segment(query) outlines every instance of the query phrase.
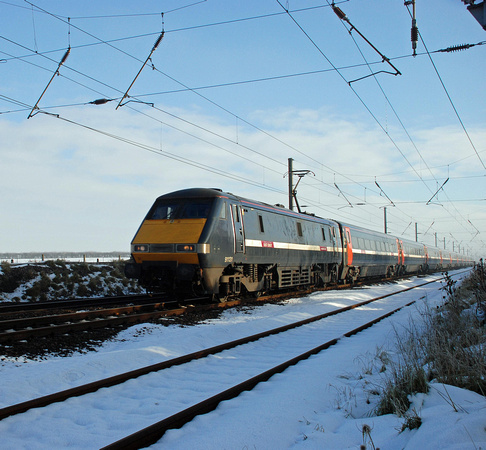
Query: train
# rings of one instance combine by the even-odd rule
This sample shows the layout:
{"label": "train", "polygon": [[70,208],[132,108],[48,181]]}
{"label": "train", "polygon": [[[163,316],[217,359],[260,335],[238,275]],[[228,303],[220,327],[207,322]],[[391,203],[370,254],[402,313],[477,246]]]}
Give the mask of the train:
{"label": "train", "polygon": [[427,246],[421,243],[370,230],[336,220],[322,218],[312,214],[296,212],[281,205],[273,205],[245,198],[213,188],[190,188],[166,194],[157,198],[139,227],[131,243],[131,258],[125,266],[125,276],[136,279],[150,292],[166,292],[184,295],[205,296],[222,301],[234,296],[245,295],[259,296],[263,293],[303,287],[321,287],[334,284],[354,283],[360,280],[374,279],[378,280],[402,275],[444,271],[473,265],[473,261],[465,255]]}

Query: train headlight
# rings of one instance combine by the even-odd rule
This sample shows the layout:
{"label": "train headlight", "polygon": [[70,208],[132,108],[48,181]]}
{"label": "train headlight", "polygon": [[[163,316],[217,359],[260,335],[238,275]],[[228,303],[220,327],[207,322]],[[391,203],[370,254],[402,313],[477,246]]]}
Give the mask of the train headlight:
{"label": "train headlight", "polygon": [[149,245],[147,244],[138,244],[133,246],[133,252],[149,252]]}
{"label": "train headlight", "polygon": [[176,251],[179,252],[195,252],[195,245],[193,244],[178,244],[176,247]]}

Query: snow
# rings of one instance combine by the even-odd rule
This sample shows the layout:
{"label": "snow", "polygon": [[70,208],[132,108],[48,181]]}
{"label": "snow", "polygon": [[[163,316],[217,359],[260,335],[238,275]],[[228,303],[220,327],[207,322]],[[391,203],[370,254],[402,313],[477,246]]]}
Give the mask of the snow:
{"label": "snow", "polygon": [[[277,449],[358,448],[362,444],[388,449],[442,448],[447,449],[486,448],[486,398],[455,387],[432,383],[430,393],[413,396],[411,408],[423,419],[419,429],[400,431],[405,419],[392,415],[372,416],[386,371],[381,373],[384,353],[392,358],[395,329],[419,318],[423,301],[433,306],[442,300],[443,293],[437,284],[431,284],[297,329],[180,366],[147,375],[118,386],[4,419],[0,423],[3,449],[99,448],[188,407],[272,366],[342,334],[351,328],[414,300],[418,302],[354,336],[340,339],[336,345],[292,367],[230,401],[222,402],[214,412],[198,417],[179,430],[170,430],[152,448],[189,449]],[[327,291],[288,301],[282,305],[263,305],[254,309],[228,310],[219,318],[191,327],[144,324],[129,328],[95,352],[63,358],[54,356],[38,361],[2,358],[0,369],[0,407],[20,402],[223,343],[394,291],[398,287],[418,285],[438,276],[422,278],[349,291]],[[370,432],[363,434],[363,425],[369,426]]]}

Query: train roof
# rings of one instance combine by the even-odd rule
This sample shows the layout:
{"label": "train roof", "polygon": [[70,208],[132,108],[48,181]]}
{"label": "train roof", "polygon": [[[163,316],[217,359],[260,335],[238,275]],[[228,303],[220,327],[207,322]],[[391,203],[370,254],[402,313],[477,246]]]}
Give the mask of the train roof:
{"label": "train roof", "polygon": [[189,198],[228,198],[240,202],[246,206],[264,209],[274,212],[300,218],[303,220],[309,220],[324,223],[337,223],[333,220],[320,217],[313,214],[301,213],[291,210],[282,205],[272,205],[260,201],[249,199],[235,195],[231,193],[225,192],[217,188],[190,188],[181,190],[165,194],[157,198],[157,200],[161,199],[170,198],[191,199]]}
{"label": "train roof", "polygon": [[173,198],[214,198],[228,195],[232,195],[225,193],[220,189],[214,188],[189,188],[165,194],[156,199]]}
{"label": "train roof", "polygon": [[157,198],[157,200],[161,199],[178,198],[182,199],[199,198],[226,198],[238,201],[249,207],[259,208],[277,213],[317,222],[336,225],[340,224],[353,230],[360,231],[364,233],[374,235],[378,237],[392,239],[398,239],[404,243],[411,246],[424,246],[429,250],[437,250],[448,254],[452,257],[468,258],[466,256],[456,252],[445,250],[432,246],[427,245],[407,239],[399,238],[391,234],[385,234],[381,232],[367,229],[354,225],[345,223],[332,219],[323,218],[312,214],[300,213],[289,209],[281,205],[272,205],[259,201],[249,199],[226,192],[218,188],[189,188],[165,194]]}

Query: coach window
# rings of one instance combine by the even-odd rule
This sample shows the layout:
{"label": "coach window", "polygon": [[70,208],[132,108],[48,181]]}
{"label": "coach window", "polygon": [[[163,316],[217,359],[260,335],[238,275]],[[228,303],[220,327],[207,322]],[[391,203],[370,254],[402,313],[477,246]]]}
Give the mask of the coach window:
{"label": "coach window", "polygon": [[323,241],[326,241],[326,237],[325,228],[323,227],[321,228]]}
{"label": "coach window", "polygon": [[264,233],[264,228],[263,219],[262,215],[258,215],[260,230],[261,233]]}
{"label": "coach window", "polygon": [[303,236],[302,228],[302,224],[299,222],[297,222],[297,228],[298,236]]}

